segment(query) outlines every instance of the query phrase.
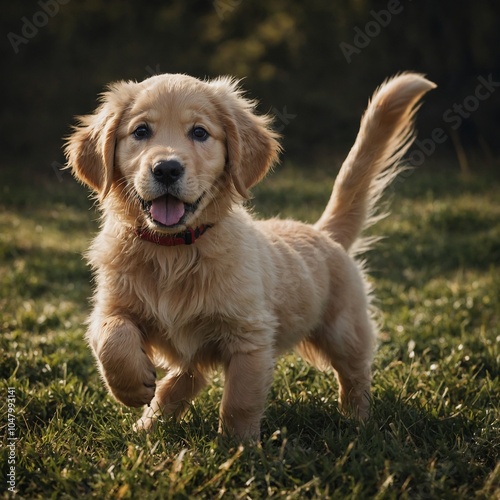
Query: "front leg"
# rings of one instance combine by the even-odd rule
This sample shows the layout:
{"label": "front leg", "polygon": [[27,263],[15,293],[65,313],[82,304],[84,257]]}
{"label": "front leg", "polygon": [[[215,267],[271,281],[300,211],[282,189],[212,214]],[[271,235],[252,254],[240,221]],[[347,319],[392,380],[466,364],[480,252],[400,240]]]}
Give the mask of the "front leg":
{"label": "front leg", "polygon": [[137,407],[147,404],[154,398],[156,379],[155,369],[146,352],[147,347],[141,332],[133,322],[126,318],[118,316],[112,316],[104,319],[94,320],[88,333],[88,339],[98,361],[100,371],[109,390],[118,401],[128,406]]}
{"label": "front leg", "polygon": [[137,431],[142,430],[150,431],[153,428],[159,416],[164,415],[172,414],[179,420],[189,407],[189,405],[194,398],[206,384],[206,380],[203,374],[197,370],[190,372],[181,372],[173,371],[165,376],[158,384],[156,391],[155,396],[150,405],[145,408],[142,416],[133,428]]}
{"label": "front leg", "polygon": [[224,390],[220,413],[220,431],[243,440],[249,439],[258,441],[260,434],[260,422],[264,412],[267,397],[273,378],[274,365],[275,363],[272,349],[263,347],[249,352],[242,352],[233,354],[225,369],[225,381]]}

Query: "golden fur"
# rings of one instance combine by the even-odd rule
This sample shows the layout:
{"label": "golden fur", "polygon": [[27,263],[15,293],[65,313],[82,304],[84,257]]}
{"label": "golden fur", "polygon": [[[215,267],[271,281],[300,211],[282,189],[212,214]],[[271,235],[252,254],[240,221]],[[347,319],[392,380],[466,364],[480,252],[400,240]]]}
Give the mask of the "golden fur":
{"label": "golden fur", "polygon": [[[224,368],[225,384],[220,413],[222,431],[241,438],[257,438],[277,356],[294,348],[318,367],[335,369],[340,387],[340,407],[363,418],[368,415],[371,366],[376,332],[369,314],[369,293],[358,264],[352,257],[354,244],[374,213],[375,203],[396,172],[397,165],[413,138],[412,120],[417,101],[434,85],[418,74],[406,73],[385,82],[375,93],[362,119],[358,137],[340,172],[324,214],[314,226],[288,220],[255,221],[242,205],[252,186],[259,182],[277,159],[280,149],[268,117],[255,115],[253,103],[244,98],[233,81],[223,78],[207,82],[183,75],[159,75],[140,82],[120,82],[109,87],[95,113],[81,118],[66,146],[67,159],[76,177],[96,191],[102,213],[102,227],[87,254],[97,280],[93,310],[89,319],[87,337],[107,387],[118,401],[130,406],[148,405],[136,428],[149,429],[160,414],[181,416],[197,393],[205,386],[208,372],[217,364]],[[208,223],[212,227],[192,245],[163,246],[137,238],[136,228],[147,228],[154,233],[176,233]],[[183,167],[172,174],[176,179],[159,180],[157,166],[167,160]],[[154,199],[175,204],[176,213],[153,218]],[[166,376],[157,383],[154,366],[166,368]]]}

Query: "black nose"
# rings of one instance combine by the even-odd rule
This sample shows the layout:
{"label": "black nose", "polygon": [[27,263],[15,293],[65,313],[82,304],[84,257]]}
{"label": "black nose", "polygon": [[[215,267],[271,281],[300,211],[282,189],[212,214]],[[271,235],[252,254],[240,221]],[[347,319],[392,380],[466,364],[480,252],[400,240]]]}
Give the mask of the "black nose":
{"label": "black nose", "polygon": [[176,160],[163,160],[156,163],[153,168],[153,174],[158,181],[166,185],[170,185],[176,182],[182,176],[184,172],[184,168],[181,163]]}

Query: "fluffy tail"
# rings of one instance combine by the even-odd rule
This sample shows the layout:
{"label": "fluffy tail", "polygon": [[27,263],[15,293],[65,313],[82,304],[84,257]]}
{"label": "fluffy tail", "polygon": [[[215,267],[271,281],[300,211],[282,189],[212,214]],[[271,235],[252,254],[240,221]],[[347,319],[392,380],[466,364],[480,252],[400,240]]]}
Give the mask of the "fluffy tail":
{"label": "fluffy tail", "polygon": [[417,103],[424,94],[437,86],[417,73],[404,73],[386,81],[376,90],[362,118],[357,138],[352,148],[342,166],[334,184],[333,192],[324,212],[316,224],[317,228],[325,230],[347,250],[353,245],[362,230],[376,221],[376,204],[382,195],[385,189],[401,170],[399,163],[414,139],[414,117],[418,108]]}

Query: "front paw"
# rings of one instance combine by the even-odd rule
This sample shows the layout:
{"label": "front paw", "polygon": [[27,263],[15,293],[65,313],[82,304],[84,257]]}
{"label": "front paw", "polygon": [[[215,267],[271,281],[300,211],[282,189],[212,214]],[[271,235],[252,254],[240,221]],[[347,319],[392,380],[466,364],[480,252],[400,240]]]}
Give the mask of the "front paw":
{"label": "front paw", "polygon": [[129,320],[119,317],[112,317],[103,322],[98,330],[99,334],[94,342],[90,341],[98,360],[101,373],[110,391],[118,401],[128,406],[137,407],[150,403],[154,396],[156,385],[156,375],[155,368],[145,351],[144,339],[139,329]]}
{"label": "front paw", "polygon": [[145,408],[142,417],[134,424],[133,429],[135,432],[139,432],[143,431],[145,432],[149,432],[153,430],[157,421],[158,417],[161,412],[154,403],[154,400],[151,405]]}
{"label": "front paw", "polygon": [[154,366],[146,355],[141,350],[139,354],[131,355],[126,359],[118,363],[102,363],[102,371],[107,385],[112,394],[117,400],[125,405],[132,407],[139,407],[150,403],[154,396],[156,388],[156,372]]}

